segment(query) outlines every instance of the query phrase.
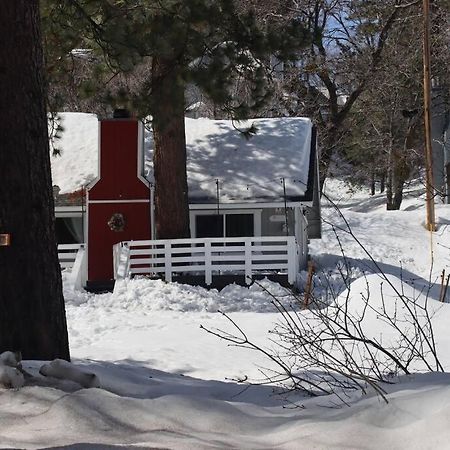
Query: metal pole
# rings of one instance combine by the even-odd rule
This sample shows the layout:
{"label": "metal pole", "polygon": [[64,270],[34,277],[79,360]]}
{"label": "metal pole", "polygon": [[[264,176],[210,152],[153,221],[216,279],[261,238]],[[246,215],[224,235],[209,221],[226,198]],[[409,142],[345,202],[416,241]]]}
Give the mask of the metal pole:
{"label": "metal pole", "polygon": [[154,206],[155,208],[154,191],[155,187],[153,183],[150,183],[150,237],[151,241],[156,239],[155,224],[155,211]]}
{"label": "metal pole", "polygon": [[288,217],[287,206],[286,189],[285,180],[284,176],[281,180],[281,181],[283,188],[284,207],[285,219],[286,232],[286,236],[289,236],[289,228]]}
{"label": "metal pole", "polygon": [[423,76],[424,84],[424,113],[425,135],[426,186],[426,226],[429,231],[436,231],[435,220],[434,190],[433,167],[433,161],[431,135],[431,116],[430,112],[431,104],[431,88],[430,57],[430,7],[429,0],[423,0]]}
{"label": "metal pole", "polygon": [[217,236],[221,236],[226,236],[226,231],[225,216],[223,216],[222,221],[223,227],[223,231],[222,235],[221,235],[220,230],[219,218],[220,214],[220,192],[219,179],[215,179],[216,187],[216,196],[217,216],[217,226],[216,224],[217,230]]}
{"label": "metal pole", "polygon": [[219,216],[220,212],[220,194],[219,179],[217,179],[215,180],[216,186],[216,199],[217,213]]}

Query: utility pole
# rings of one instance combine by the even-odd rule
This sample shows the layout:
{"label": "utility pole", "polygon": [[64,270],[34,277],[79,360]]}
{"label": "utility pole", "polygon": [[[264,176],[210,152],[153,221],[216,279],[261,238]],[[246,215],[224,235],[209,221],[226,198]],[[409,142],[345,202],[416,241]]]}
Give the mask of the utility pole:
{"label": "utility pole", "polygon": [[426,226],[429,231],[436,231],[435,218],[434,190],[433,167],[433,161],[431,135],[431,83],[430,60],[430,4],[429,0],[423,0],[423,74],[424,96],[424,113],[425,135],[425,153],[426,175]]}

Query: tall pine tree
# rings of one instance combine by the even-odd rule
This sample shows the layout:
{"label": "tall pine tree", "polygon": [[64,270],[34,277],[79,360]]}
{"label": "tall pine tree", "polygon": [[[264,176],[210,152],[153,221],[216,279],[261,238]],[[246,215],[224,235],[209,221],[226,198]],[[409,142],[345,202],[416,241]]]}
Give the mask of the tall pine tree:
{"label": "tall pine tree", "polygon": [[0,246],[0,352],[7,350],[20,350],[24,358],[37,359],[69,358],[68,340],[60,271],[54,229],[54,219],[44,87],[43,64],[38,0],[4,0],[1,5],[0,26],[0,233],[10,235],[10,246]]}

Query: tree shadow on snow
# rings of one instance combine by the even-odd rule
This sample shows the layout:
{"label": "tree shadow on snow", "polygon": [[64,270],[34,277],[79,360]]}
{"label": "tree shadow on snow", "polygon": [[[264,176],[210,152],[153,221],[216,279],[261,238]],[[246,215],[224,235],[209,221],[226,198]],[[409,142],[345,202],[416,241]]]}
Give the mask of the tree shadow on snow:
{"label": "tree shadow on snow", "polygon": [[[250,403],[260,406],[275,406],[283,403],[283,390],[274,386],[260,385],[251,385],[234,381],[205,380],[188,376],[182,374],[165,372],[148,367],[148,362],[129,359],[114,362],[90,360],[79,360],[73,359],[72,362],[77,366],[83,369],[96,374],[100,380],[101,388],[117,395],[140,399],[154,399],[168,395],[196,396],[229,402],[243,402]],[[59,383],[58,388],[70,393],[75,391],[72,385]],[[39,379],[37,383],[33,382],[31,384],[44,385]]]}
{"label": "tree shadow on snow", "polygon": [[132,445],[128,446],[120,445],[112,445],[89,443],[79,443],[75,444],[61,446],[47,447],[40,449],[42,450],[55,450],[59,449],[64,450],[62,449],[75,450],[102,450],[125,449],[129,448],[135,450],[167,450],[169,447],[158,447],[138,446]]}
{"label": "tree shadow on snow", "polygon": [[[386,281],[382,275],[397,277],[399,281],[405,285],[413,288],[416,296],[422,295],[434,300],[439,301],[441,285],[438,276],[429,280],[419,276],[412,272],[400,267],[378,261],[374,262],[368,258],[362,258],[362,259],[347,257],[343,259],[342,255],[330,254],[322,254],[315,257],[315,260],[319,269],[317,273],[322,273],[326,276],[330,276],[331,272],[326,268],[335,268],[339,265],[342,267],[348,266],[352,270],[358,269],[362,272],[359,276],[375,274],[379,276],[380,280],[380,284]],[[338,296],[348,289],[343,281],[338,287],[334,295]],[[355,281],[356,277],[355,279],[350,272],[349,277],[351,281]],[[336,290],[336,283],[334,287]]]}

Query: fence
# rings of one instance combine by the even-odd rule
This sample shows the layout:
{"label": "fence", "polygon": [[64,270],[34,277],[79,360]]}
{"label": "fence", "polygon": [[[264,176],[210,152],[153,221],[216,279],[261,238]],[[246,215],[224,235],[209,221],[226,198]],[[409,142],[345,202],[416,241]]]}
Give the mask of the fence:
{"label": "fence", "polygon": [[75,289],[81,289],[84,285],[86,281],[86,272],[87,268],[86,263],[86,259],[85,244],[58,244],[58,256],[61,268],[62,269],[70,269],[70,273],[68,280],[71,286]]}
{"label": "fence", "polygon": [[290,284],[295,284],[300,262],[307,256],[303,254],[303,249],[298,246],[294,236],[280,237],[215,238],[178,239],[170,240],[125,241],[115,245],[113,249],[114,261],[114,272],[115,280],[139,274],[159,275],[163,274],[166,281],[171,282],[174,274],[185,274],[204,275],[206,285],[212,284],[213,274],[245,274],[246,283],[250,284],[254,274],[267,272],[286,273]]}

